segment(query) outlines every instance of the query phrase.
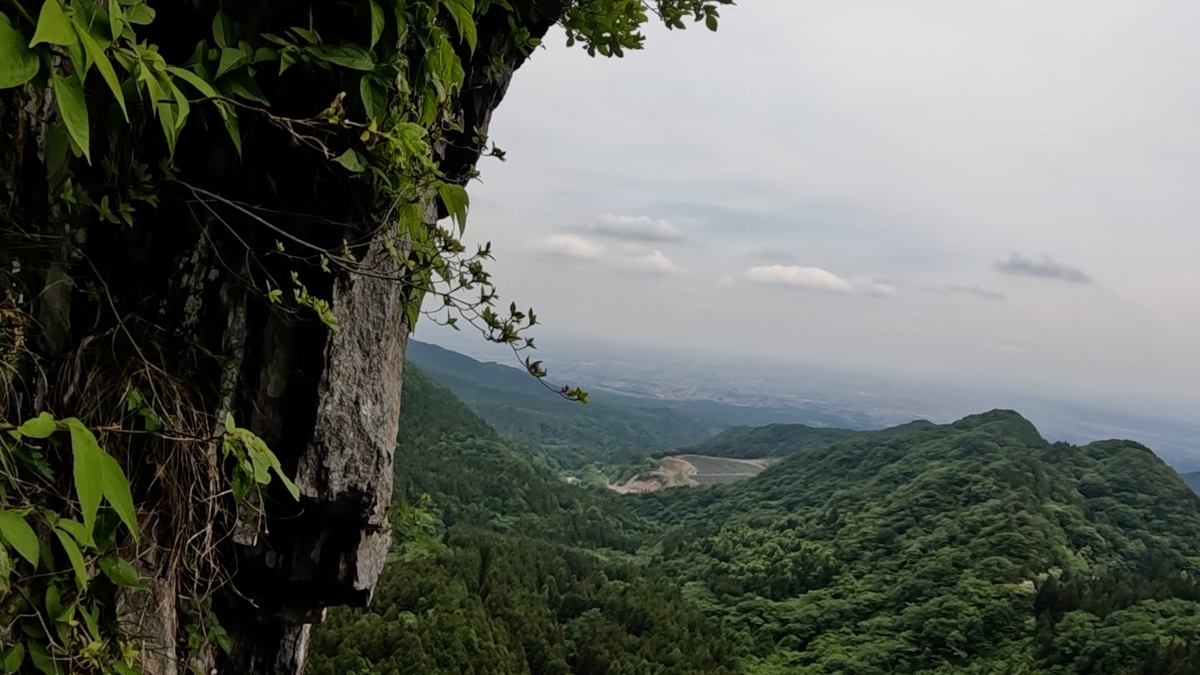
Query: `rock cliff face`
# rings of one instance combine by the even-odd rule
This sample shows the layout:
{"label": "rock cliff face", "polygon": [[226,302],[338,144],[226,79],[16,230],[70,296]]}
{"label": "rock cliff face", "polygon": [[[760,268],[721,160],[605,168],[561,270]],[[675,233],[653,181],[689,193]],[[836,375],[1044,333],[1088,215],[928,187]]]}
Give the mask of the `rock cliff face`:
{"label": "rock cliff face", "polygon": [[[174,675],[192,667],[208,672],[292,674],[302,671],[309,624],[319,621],[326,607],[367,603],[389,549],[393,449],[401,407],[402,367],[408,332],[405,285],[377,276],[303,270],[299,279],[315,297],[329,298],[340,329],[333,333],[309,315],[283,309],[249,290],[248,279],[287,278],[291,271],[277,259],[258,259],[253,252],[275,249],[284,231],[324,249],[336,249],[372,206],[361,187],[330,171],[327,160],[300,146],[261,117],[242,115],[243,150],[240,159],[216,116],[190,120],[175,152],[178,182],[165,184],[157,206],[140,208],[137,228],[73,214],[49,206],[61,183],[104,185],[106,160],[120,164],[163,153],[162,141],[136,120],[93,143],[93,165],[76,158],[49,176],[42,160],[55,150],[45,121],[49,91],[31,86],[0,92],[0,266],[11,271],[0,290],[3,313],[0,323],[0,353],[13,376],[4,378],[4,418],[17,419],[40,410],[99,419],[120,400],[126,381],[177,407],[166,413],[189,424],[190,437],[171,446],[112,433],[100,440],[125,466],[141,508],[143,538],[132,553],[149,586],[119,598],[122,616],[146,636],[147,673]],[[322,22],[321,36],[333,42],[351,27],[344,6],[325,1],[255,0],[223,3],[156,3],[158,16],[143,34],[173,63],[183,62],[208,30],[218,5],[248,30]],[[465,184],[482,150],[474,133],[484,130],[525,55],[514,48],[499,56],[462,54],[467,79],[460,98],[462,130],[442,148],[441,170]],[[224,482],[219,435],[227,412],[268,443],[301,491],[298,504],[277,484],[235,514],[217,506]],[[314,83],[280,77],[271,96],[275,115],[308,118],[352,84],[318,74]],[[184,627],[195,607],[181,601],[206,591],[214,614],[233,640],[228,655],[208,640],[188,649]],[[538,38],[558,19],[558,4],[516,3],[533,19],[522,27]],[[492,44],[512,28],[505,18],[479,22],[479,45]],[[376,240],[367,252],[384,272],[398,273]],[[46,244],[25,252],[14,243],[31,236]],[[427,221],[447,215],[430,202]]]}

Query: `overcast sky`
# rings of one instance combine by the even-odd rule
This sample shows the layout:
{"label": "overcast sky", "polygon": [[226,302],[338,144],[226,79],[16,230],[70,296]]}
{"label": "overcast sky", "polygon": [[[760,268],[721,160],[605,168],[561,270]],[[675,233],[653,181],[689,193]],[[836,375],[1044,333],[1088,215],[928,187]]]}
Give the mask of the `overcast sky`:
{"label": "overcast sky", "polygon": [[648,30],[647,50],[609,61],[566,48],[557,32],[519,73],[494,119],[490,137],[508,153],[508,162],[483,161],[483,182],[473,184],[469,239],[493,241],[497,260],[492,266],[504,300],[535,306],[544,325],[541,341],[580,338],[708,352],[734,350],[770,359],[906,373],[1065,395],[1160,403],[1182,415],[1200,400],[1200,121],[1200,2],[1178,1],[745,0],[724,10],[720,32]]}

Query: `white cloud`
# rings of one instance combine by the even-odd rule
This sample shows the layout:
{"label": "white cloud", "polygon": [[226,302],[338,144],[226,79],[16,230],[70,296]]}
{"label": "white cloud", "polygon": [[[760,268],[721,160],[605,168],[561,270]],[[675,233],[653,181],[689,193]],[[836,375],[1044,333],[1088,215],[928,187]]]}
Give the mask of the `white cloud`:
{"label": "white cloud", "polygon": [[606,250],[604,246],[594,241],[578,235],[570,234],[556,234],[545,238],[538,245],[538,250],[546,254],[572,258],[589,259],[597,259],[605,256]]}
{"label": "white cloud", "polygon": [[890,284],[863,278],[848,279],[818,267],[806,267],[794,265],[778,265],[751,267],[742,275],[746,280],[758,283],[833,292],[852,293],[856,292],[879,296],[887,296],[895,294],[896,288]]}
{"label": "white cloud", "polygon": [[608,266],[650,274],[661,275],[672,274],[677,271],[676,264],[659,250],[648,251],[636,245],[618,245],[614,248],[577,234],[561,233],[547,236],[539,240],[534,248],[544,255],[566,258],[597,261]]}
{"label": "white cloud", "polygon": [[742,275],[749,281],[773,285],[787,286],[817,290],[849,293],[855,291],[855,285],[851,280],[841,277],[821,268],[779,264],[775,265],[752,267]]}
{"label": "white cloud", "polygon": [[[472,187],[471,241],[495,243],[494,275],[506,294],[534,304],[548,328],[598,341],[738,353],[886,370],[995,386],[1027,387],[1051,397],[1110,395],[1132,403],[1146,396],[1174,411],[1200,403],[1200,355],[1187,338],[1200,333],[1200,294],[1178,291],[1200,286],[1200,189],[1200,133],[1190,112],[1200,107],[1200,78],[1189,77],[1188,64],[1200,61],[1200,44],[1189,31],[1200,17],[1200,3],[1179,0],[1157,3],[1016,0],[1002,3],[763,0],[732,9],[719,34],[675,32],[647,25],[649,48],[624,60],[598,61],[565,46],[559,28],[518,75],[488,133],[510,151],[509,163],[483,162],[484,181]],[[770,288],[743,275],[749,267],[816,265],[835,276],[823,299],[864,302],[811,302],[803,313],[782,311]],[[545,268],[509,251],[559,232],[582,236],[605,250],[594,260],[556,256],[563,266],[585,262],[596,269],[578,285],[548,282]],[[683,243],[613,236],[594,229],[604,212],[628,235],[628,218],[665,219],[684,233]],[[684,271],[713,290],[733,284],[721,323],[688,308],[681,293]],[[662,291],[618,262],[659,248],[679,269]],[[868,303],[857,275],[867,270],[899,286],[895,296]],[[983,346],[990,343],[1026,346],[1026,358],[1001,359]],[[792,285],[779,292],[818,294]],[[1037,335],[1036,350],[1020,341]]]}
{"label": "white cloud", "polygon": [[682,241],[685,237],[684,231],[672,222],[664,219],[654,219],[648,216],[631,216],[604,214],[599,217],[591,229],[597,233],[613,237],[649,241]]}
{"label": "white cloud", "polygon": [[660,251],[656,250],[647,254],[630,257],[623,260],[622,264],[627,267],[640,271],[653,274],[670,274],[675,272],[676,268],[673,262]]}

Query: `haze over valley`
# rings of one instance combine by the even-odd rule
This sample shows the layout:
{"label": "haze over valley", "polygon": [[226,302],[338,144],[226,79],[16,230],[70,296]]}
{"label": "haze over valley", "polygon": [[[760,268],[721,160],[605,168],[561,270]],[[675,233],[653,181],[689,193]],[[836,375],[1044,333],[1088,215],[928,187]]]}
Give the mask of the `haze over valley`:
{"label": "haze over valley", "polygon": [[[1078,401],[952,383],[923,381],[909,377],[872,374],[826,366],[807,366],[747,356],[731,346],[731,352],[696,355],[683,351],[574,342],[560,343],[543,340],[535,358],[544,359],[554,381],[578,385],[597,391],[674,401],[712,401],[746,408],[745,419],[764,424],[774,422],[805,422],[856,429],[881,428],[919,419],[945,423],[982,410],[1001,408],[1018,410],[1036,424],[1048,438],[1076,443],[1109,438],[1126,438],[1144,442],[1180,472],[1200,471],[1200,423],[1194,418],[1171,418],[1168,413],[1155,414]],[[519,365],[510,351],[475,340],[473,335],[432,329],[426,335],[480,359],[514,367]]]}

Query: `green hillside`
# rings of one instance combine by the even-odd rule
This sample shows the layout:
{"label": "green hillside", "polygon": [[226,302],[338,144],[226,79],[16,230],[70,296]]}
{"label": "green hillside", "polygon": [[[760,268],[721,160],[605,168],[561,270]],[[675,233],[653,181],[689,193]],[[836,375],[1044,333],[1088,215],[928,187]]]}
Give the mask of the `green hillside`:
{"label": "green hillside", "polygon": [[1043,441],[1031,424],[1013,412],[995,411],[947,425],[919,423],[895,430],[860,434],[841,444],[803,448],[752,480],[726,487],[645,495],[636,500],[644,514],[674,526],[647,557],[686,587],[686,595],[738,637],[751,673],[1197,673],[1200,633],[1200,501],[1163,461],[1135,442],[1105,441],[1081,447]]}
{"label": "green hillside", "polygon": [[432,507],[445,527],[464,525],[484,527],[499,532],[533,536],[565,544],[634,551],[641,541],[637,538],[650,527],[645,520],[632,514],[626,501],[606,491],[587,491],[564,482],[554,471],[532,460],[529,454],[508,443],[451,393],[411,364],[406,369],[403,393],[404,412],[395,456],[396,494],[415,504],[424,493],[433,496]]}
{"label": "green hillside", "polygon": [[1200,497],[1147,448],[1128,441],[1102,441],[1081,447],[1045,441],[1018,413],[997,410],[943,426],[921,421],[882,431],[854,432],[783,425],[728,431],[708,446],[723,451],[785,456],[757,477],[732,485],[625,496],[566,484],[529,452],[493,430],[450,392],[414,367],[405,376],[403,420],[396,458],[395,550],[370,610],[334,611],[314,635],[308,675],[431,673],[615,673],[884,674],[1017,673],[1121,675],[1200,674]]}
{"label": "green hillside", "polygon": [[747,459],[784,456],[808,448],[827,447],[850,438],[859,432],[843,429],[818,428],[797,424],[771,424],[765,426],[753,427],[739,426],[728,429],[705,441],[678,450],[678,454],[693,454]]}
{"label": "green hillside", "polygon": [[734,644],[662,575],[645,568],[628,554],[655,537],[657,526],[634,514],[616,494],[568,485],[521,450],[510,445],[448,391],[410,364],[405,369],[402,422],[396,457],[396,493],[406,503],[393,509],[395,548],[369,610],[334,610],[314,633],[306,675],[569,674],[643,673],[716,674],[739,672]]}
{"label": "green hillside", "polygon": [[[593,463],[617,463],[639,454],[648,454],[692,443],[708,437],[713,431],[695,420],[681,416],[662,405],[651,406],[645,401],[632,405],[620,395],[599,393],[591,396],[587,405],[566,400],[524,372],[507,366],[481,362],[432,345],[415,343],[409,357],[440,384],[448,388],[471,409],[501,434],[538,454],[548,466],[575,471]],[[620,406],[608,405],[610,399],[626,403]]]}
{"label": "green hillside", "polygon": [[607,391],[592,391],[588,406],[568,401],[519,369],[495,363],[485,363],[434,345],[413,341],[409,345],[409,359],[440,384],[448,388],[500,434],[539,454],[545,463],[556,468],[577,472],[590,465],[619,465],[642,456],[664,453],[681,447],[697,444],[732,426],[776,423],[802,423],[818,427],[862,428],[862,422],[853,422],[837,415],[800,409],[760,408],[708,401],[673,401],[625,395]]}

